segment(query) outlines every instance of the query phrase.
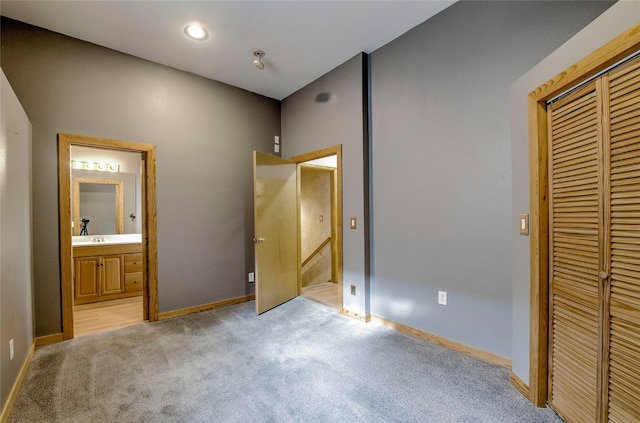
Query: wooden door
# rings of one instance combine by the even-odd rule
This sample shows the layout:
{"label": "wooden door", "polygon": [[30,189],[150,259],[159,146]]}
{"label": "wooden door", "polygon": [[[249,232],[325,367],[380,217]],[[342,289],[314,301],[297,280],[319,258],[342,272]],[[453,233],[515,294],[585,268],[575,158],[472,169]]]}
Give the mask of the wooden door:
{"label": "wooden door", "polygon": [[550,106],[549,115],[550,141],[550,255],[550,318],[549,403],[566,421],[583,422],[592,422],[596,419],[599,336],[599,302],[601,291],[599,274],[600,252],[600,204],[602,199],[599,187],[602,172],[600,152],[598,146],[598,110],[596,99],[595,83],[591,83],[576,93]]}
{"label": "wooden door", "polygon": [[125,291],[124,278],[124,261],[122,255],[110,255],[108,256],[103,256],[101,264],[101,295],[119,294]]}
{"label": "wooden door", "polygon": [[640,60],[637,59],[608,73],[549,106],[550,202],[550,295],[549,403],[567,422],[640,422]]}
{"label": "wooden door", "polygon": [[75,259],[75,277],[74,296],[76,303],[83,303],[98,299],[100,294],[100,257],[84,257]]}
{"label": "wooden door", "polygon": [[260,152],[254,152],[254,178],[255,272],[256,312],[260,314],[298,296],[298,272],[299,252],[298,254],[296,171],[296,163]]}
{"label": "wooden door", "polygon": [[608,132],[610,148],[610,217],[607,225],[611,239],[605,251],[608,260],[609,284],[606,294],[607,310],[606,334],[608,359],[608,372],[603,374],[604,379],[603,399],[609,400],[603,408],[603,421],[616,422],[640,422],[640,58],[629,64],[613,71],[604,77],[605,99],[609,107],[609,128]]}

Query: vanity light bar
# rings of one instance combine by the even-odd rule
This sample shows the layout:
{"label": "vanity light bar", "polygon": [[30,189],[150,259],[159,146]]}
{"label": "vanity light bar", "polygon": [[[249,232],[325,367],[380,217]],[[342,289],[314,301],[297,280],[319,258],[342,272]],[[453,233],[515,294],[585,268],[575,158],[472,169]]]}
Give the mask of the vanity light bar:
{"label": "vanity light bar", "polygon": [[78,161],[72,160],[71,165],[73,169],[92,170],[111,172],[119,172],[119,164],[113,164],[92,162]]}

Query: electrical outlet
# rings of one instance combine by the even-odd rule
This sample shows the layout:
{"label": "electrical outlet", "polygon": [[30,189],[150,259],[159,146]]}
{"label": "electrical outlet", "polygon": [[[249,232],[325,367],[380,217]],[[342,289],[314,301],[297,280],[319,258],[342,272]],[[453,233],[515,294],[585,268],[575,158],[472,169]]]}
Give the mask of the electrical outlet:
{"label": "electrical outlet", "polygon": [[249,272],[248,275],[248,282],[250,282],[250,283],[255,281],[255,276],[254,272]]}
{"label": "electrical outlet", "polygon": [[10,356],[10,361],[13,360],[14,356],[14,340],[12,339],[11,338],[9,342]]}
{"label": "electrical outlet", "polygon": [[356,286],[354,285],[352,285],[350,286],[351,290],[351,295],[355,296],[356,294]]}
{"label": "electrical outlet", "polygon": [[447,305],[447,292],[443,291],[438,291],[438,304],[443,305]]}

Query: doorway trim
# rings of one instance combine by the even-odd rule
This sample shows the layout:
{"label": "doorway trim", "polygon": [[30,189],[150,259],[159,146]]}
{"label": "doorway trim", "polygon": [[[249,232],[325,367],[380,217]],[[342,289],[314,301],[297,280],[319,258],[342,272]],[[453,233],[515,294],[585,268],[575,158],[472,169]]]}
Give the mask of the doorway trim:
{"label": "doorway trim", "polygon": [[71,163],[70,150],[72,145],[141,153],[141,163],[142,213],[144,217],[142,229],[142,244],[144,267],[146,271],[146,285],[143,289],[144,317],[151,321],[158,321],[157,257],[156,183],[156,162],[154,145],[118,140],[63,133],[58,133],[58,182],[59,198],[61,290],[62,304],[62,331],[64,340],[74,338],[73,316],[72,247],[71,220]]}
{"label": "doorway trim", "polygon": [[[344,315],[343,302],[343,225],[342,164],[342,145],[337,145],[330,147],[293,157],[290,159],[298,165],[305,162],[325,157],[337,155],[337,165],[335,178],[332,178],[334,184],[332,187],[332,196],[335,196],[335,201],[332,202],[332,237],[335,237],[335,253],[335,258],[332,257],[332,262],[335,260],[338,290],[338,312]],[[301,292],[301,263],[298,263],[298,291]],[[300,252],[300,231],[299,229],[298,242],[298,249]],[[300,223],[300,216],[298,216],[298,226]],[[300,212],[300,206],[298,205],[298,215]],[[300,197],[300,192],[298,192],[298,198]],[[298,183],[298,191],[300,187]]]}
{"label": "doorway trim", "polygon": [[530,93],[528,99],[529,134],[530,200],[530,345],[529,372],[529,400],[539,407],[544,407],[547,401],[548,389],[549,299],[549,253],[548,152],[547,101],[572,88],[640,49],[640,24],[636,24],[615,38]]}

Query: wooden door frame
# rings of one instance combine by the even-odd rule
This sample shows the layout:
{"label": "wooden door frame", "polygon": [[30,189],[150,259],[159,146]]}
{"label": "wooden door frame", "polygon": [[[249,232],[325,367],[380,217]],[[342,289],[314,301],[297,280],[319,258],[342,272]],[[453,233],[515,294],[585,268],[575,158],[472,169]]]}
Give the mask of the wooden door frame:
{"label": "wooden door frame", "polygon": [[640,23],[632,27],[530,93],[528,97],[530,188],[530,346],[529,381],[529,400],[541,408],[546,405],[548,394],[549,301],[549,236],[548,137],[547,112],[546,102],[599,73],[640,49]]}
{"label": "wooden door frame", "polygon": [[62,331],[64,340],[74,338],[73,317],[73,292],[72,269],[73,261],[72,256],[71,211],[71,163],[70,150],[72,145],[122,151],[137,152],[141,154],[142,171],[141,175],[142,207],[143,221],[142,234],[143,268],[146,274],[146,284],[143,288],[144,315],[150,321],[158,321],[157,256],[156,184],[156,162],[154,145],[118,140],[63,133],[59,133],[58,138],[58,180],[59,198],[61,290],[62,304]]}
{"label": "wooden door frame", "polygon": [[[337,278],[336,282],[338,286],[338,311],[344,314],[343,303],[343,226],[342,221],[343,217],[342,157],[342,145],[337,145],[330,147],[293,157],[290,159],[298,165],[312,160],[337,155],[337,167],[335,173],[335,177],[331,178],[333,182],[331,189],[331,196],[335,199],[332,203],[332,238],[335,237],[335,251],[332,247],[332,263],[335,262],[335,271]],[[298,232],[298,251],[301,251],[300,228],[300,208],[299,203],[297,208],[299,229]],[[301,293],[301,264],[299,260],[298,267],[298,292]],[[298,182],[298,200],[300,197],[300,183]],[[299,182],[299,171],[298,173],[298,180]]]}

